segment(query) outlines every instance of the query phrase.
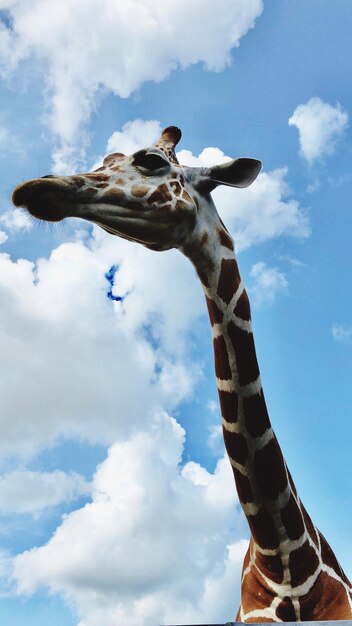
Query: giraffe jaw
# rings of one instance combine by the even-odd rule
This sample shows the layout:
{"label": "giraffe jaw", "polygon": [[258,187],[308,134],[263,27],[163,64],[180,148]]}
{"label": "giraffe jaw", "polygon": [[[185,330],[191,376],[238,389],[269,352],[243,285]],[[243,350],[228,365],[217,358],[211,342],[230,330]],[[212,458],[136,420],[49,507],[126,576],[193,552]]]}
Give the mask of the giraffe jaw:
{"label": "giraffe jaw", "polygon": [[189,231],[189,224],[187,221],[176,224],[168,219],[162,219],[160,215],[156,216],[156,211],[151,208],[149,212],[135,209],[100,203],[76,204],[74,217],[78,217],[98,225],[110,234],[141,244],[150,249],[158,251],[162,251],[177,247]]}

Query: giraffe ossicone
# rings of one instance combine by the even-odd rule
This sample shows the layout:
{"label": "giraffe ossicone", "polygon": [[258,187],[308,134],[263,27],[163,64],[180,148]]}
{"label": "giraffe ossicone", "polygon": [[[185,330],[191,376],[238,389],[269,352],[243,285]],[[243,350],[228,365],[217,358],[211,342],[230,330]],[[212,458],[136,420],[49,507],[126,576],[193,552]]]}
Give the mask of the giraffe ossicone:
{"label": "giraffe ossicone", "polygon": [[250,185],[260,172],[261,164],[257,159],[241,158],[213,167],[186,167],[179,164],[174,150],[181,137],[181,131],[172,125],[164,130],[158,142],[154,145],[127,156],[119,153],[108,155],[104,160],[103,165],[93,172],[69,176],[48,176],[28,181],[15,188],[12,198],[15,206],[25,207],[31,215],[41,220],[58,221],[68,217],[78,217],[97,224],[110,233],[160,251],[176,247],[191,260],[202,283],[212,329],[215,367],[225,446],[232,468],[239,498],[251,531],[250,543],[244,562],[241,587],[241,605],[236,619],[246,622],[329,620],[352,619],[352,589],[331,548],[313,523],[300,500],[271,425],[262,388],[252,331],[249,300],[239,273],[233,240],[218,214],[210,192],[220,184],[241,188]]}

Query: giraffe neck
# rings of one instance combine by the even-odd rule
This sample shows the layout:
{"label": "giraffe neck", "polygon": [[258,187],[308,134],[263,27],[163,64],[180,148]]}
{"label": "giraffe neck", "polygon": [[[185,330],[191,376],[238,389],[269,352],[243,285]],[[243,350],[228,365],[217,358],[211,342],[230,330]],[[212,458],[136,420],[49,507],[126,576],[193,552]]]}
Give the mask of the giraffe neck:
{"label": "giraffe neck", "polygon": [[219,236],[219,244],[213,252],[211,245],[204,245],[202,255],[192,259],[203,284],[212,330],[216,377],[221,410],[225,445],[233,470],[240,502],[247,518],[255,542],[265,550],[278,550],[280,545],[288,540],[300,541],[304,528],[303,518],[297,503],[293,485],[288,474],[285,462],[270,423],[262,388],[252,331],[249,300],[239,272],[232,241],[227,231],[222,230]]}
{"label": "giraffe neck", "polygon": [[[315,527],[300,501],[270,422],[263,392],[253,337],[249,301],[239,272],[232,239],[220,220],[216,228],[197,235],[197,242],[183,250],[195,266],[204,290],[212,330],[216,378],[221,409],[224,441],[233,471],[239,499],[251,531],[251,542],[244,564],[242,584],[242,606],[237,618],[243,621],[285,621],[307,619],[344,619],[352,618],[352,605],[349,583],[326,541]],[[333,613],[317,611],[313,618],[314,602],[311,598],[318,588],[322,598],[327,587],[327,579],[336,596],[338,608]]]}

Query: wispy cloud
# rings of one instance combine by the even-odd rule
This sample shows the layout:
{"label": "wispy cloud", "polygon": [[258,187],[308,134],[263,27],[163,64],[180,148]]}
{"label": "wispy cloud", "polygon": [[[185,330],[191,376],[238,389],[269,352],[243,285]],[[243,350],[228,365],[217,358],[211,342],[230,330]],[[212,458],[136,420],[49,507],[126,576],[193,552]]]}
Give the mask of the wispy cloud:
{"label": "wispy cloud", "polygon": [[255,302],[259,305],[263,304],[270,305],[273,303],[279,293],[287,292],[288,282],[285,275],[275,267],[269,267],[265,262],[258,262],[251,268],[250,275],[253,281],[249,288]]}
{"label": "wispy cloud", "polygon": [[90,488],[82,476],[76,473],[68,474],[62,471],[46,472],[36,472],[24,469],[22,470],[16,470],[0,477],[0,514],[25,513],[37,514],[44,509],[74,500],[81,496],[90,493]]}
{"label": "wispy cloud", "polygon": [[0,230],[0,245],[6,242],[8,238],[7,234],[3,231]]}
{"label": "wispy cloud", "polygon": [[298,105],[288,122],[289,126],[295,126],[298,130],[301,155],[310,163],[319,158],[333,154],[337,141],[348,127],[348,114],[344,111],[339,103],[334,106],[322,100],[318,97],[313,97],[307,103]]}
{"label": "wispy cloud", "polygon": [[42,68],[47,81],[46,90],[48,101],[47,123],[59,143],[54,155],[54,168],[59,173],[74,165],[84,152],[85,144],[82,127],[89,119],[98,94],[110,92],[126,99],[146,81],[160,81],[166,78],[172,70],[201,62],[209,71],[220,71],[231,62],[231,51],[254,24],[263,9],[262,0],[223,0],[220,9],[218,4],[201,0],[166,3],[161,0],[132,2],[69,0],[55,4],[42,0],[18,0],[7,4],[9,21],[0,24],[0,57],[3,76],[15,70],[21,60],[28,59]]}
{"label": "wispy cloud", "polygon": [[343,324],[339,324],[335,323],[331,327],[332,336],[337,342],[347,344],[349,345],[352,344],[352,325]]}
{"label": "wispy cloud", "polygon": [[16,232],[26,230],[30,230],[33,226],[33,222],[25,211],[21,209],[15,209],[13,208],[7,211],[6,211],[0,215],[0,223],[7,229],[11,232]]}
{"label": "wispy cloud", "polygon": [[[10,130],[4,122],[2,114],[0,116],[0,156],[5,157],[9,154],[14,153],[20,156],[25,156],[25,150],[18,137],[13,129]],[[1,23],[0,25],[0,51],[1,49]]]}

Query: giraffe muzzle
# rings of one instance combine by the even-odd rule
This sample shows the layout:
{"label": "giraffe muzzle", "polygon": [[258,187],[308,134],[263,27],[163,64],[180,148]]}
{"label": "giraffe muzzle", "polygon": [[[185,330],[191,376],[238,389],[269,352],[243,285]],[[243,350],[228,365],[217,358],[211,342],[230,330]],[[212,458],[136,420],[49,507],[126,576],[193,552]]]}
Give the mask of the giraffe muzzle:
{"label": "giraffe muzzle", "polygon": [[25,209],[34,217],[41,220],[56,222],[72,215],[69,208],[72,203],[70,196],[75,189],[72,185],[54,177],[49,176],[44,178],[30,180],[17,186],[13,192],[12,197],[12,202],[15,207],[20,207]]}

